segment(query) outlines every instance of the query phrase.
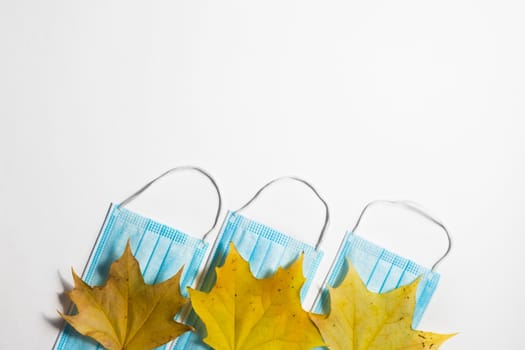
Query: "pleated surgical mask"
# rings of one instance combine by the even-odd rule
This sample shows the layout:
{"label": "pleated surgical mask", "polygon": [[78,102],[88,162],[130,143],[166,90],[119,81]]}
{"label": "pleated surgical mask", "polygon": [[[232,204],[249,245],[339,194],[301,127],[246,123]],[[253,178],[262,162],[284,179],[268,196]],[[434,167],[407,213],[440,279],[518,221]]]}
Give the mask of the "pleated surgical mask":
{"label": "pleated surgical mask", "polygon": [[[100,285],[104,284],[108,276],[110,265],[121,256],[129,239],[132,251],[140,266],[145,282],[149,284],[159,283],[171,277],[184,267],[180,283],[182,293],[187,295],[187,286],[191,286],[196,277],[209,244],[204,241],[207,235],[216,227],[220,213],[222,200],[217,184],[211,176],[203,170],[195,167],[177,167],[169,170],[153,180],[119,204],[111,204],[103,225],[82,276],[83,280],[90,285]],[[218,207],[212,228],[205,233],[202,238],[196,238],[151,219],[128,210],[124,207],[136,198],[154,183],[168,174],[185,170],[190,170],[198,172],[210,180],[218,195]],[[59,334],[54,346],[55,350],[96,350],[104,348],[94,341],[77,333],[71,326],[65,325]],[[165,345],[156,349],[166,349],[169,345]]]}
{"label": "pleated surgical mask", "polygon": [[[229,250],[230,242],[233,242],[242,257],[249,262],[251,271],[258,278],[264,278],[273,275],[279,267],[287,267],[304,252],[303,271],[306,281],[301,290],[301,298],[304,299],[323,255],[319,248],[329,221],[329,212],[327,204],[311,184],[301,179],[294,177],[282,177],[271,181],[262,187],[244,206],[237,210],[229,212],[215,243],[204,273],[199,289],[206,292],[210,291],[214,285],[216,280],[215,268],[223,265]],[[274,183],[285,179],[297,181],[310,188],[322,203],[325,209],[325,221],[314,247],[263,224],[243,216],[239,213],[246,208],[258,197],[261,192]],[[195,327],[200,335],[193,333],[188,333],[178,338],[175,342],[174,349],[211,349],[200,339],[205,333],[205,329],[195,313],[190,313],[186,323]]]}
{"label": "pleated surgical mask", "polygon": [[[365,206],[352,230],[347,232],[325,281],[324,286],[337,287],[343,280],[348,270],[347,259],[352,263],[369,290],[379,293],[386,292],[411,283],[417,278],[421,276],[416,296],[416,304],[413,316],[412,326],[415,330],[419,323],[439,282],[440,275],[435,271],[438,265],[448,254],[451,248],[451,240],[449,232],[442,223],[425,212],[413,203],[405,201],[374,201]],[[430,269],[421,266],[412,261],[387,250],[356,235],[357,230],[363,216],[369,207],[376,204],[391,204],[405,208],[422,216],[437,225],[445,232],[448,243],[448,247],[446,251]],[[312,310],[316,313],[327,313],[329,309],[329,297],[328,292],[325,288],[319,295]]]}

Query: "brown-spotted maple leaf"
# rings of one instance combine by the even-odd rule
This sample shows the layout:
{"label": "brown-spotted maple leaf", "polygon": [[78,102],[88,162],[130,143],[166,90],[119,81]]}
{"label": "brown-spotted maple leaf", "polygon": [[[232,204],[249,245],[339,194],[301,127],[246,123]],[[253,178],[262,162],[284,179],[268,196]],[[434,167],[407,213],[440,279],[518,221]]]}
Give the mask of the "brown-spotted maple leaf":
{"label": "brown-spotted maple leaf", "polygon": [[411,326],[416,300],[416,292],[419,279],[408,285],[380,294],[369,291],[352,265],[349,263],[350,268],[345,278],[339,287],[330,289],[331,308],[328,315],[309,315],[319,329],[329,349],[343,350],[437,350],[444,341],[453,336],[413,330]]}
{"label": "brown-spotted maple leaf", "polygon": [[223,266],[216,269],[217,275],[216,284],[209,293],[189,289],[192,306],[206,327],[207,335],[203,340],[215,350],[243,350],[247,349],[268,350],[276,350],[285,349],[289,350],[310,349],[316,346],[322,346],[323,342],[317,329],[301,306],[300,295],[300,290],[305,280],[302,274],[303,257],[302,256],[286,269],[279,268],[273,276],[263,279],[256,279],[251,273],[248,262],[243,259],[231,243],[229,253]]}
{"label": "brown-spotted maple leaf", "polygon": [[179,284],[181,271],[171,278],[161,283],[151,285],[145,284],[137,261],[133,256],[128,242],[123,255],[111,265],[107,282],[104,286],[90,287],[72,270],[75,286],[68,294],[77,307],[78,313],[74,315],[66,315],[60,314],[68,323],[80,333],[94,339],[109,350],[140,350],[153,349],[174,339],[191,328],[173,320],[175,316],[182,306],[186,303],[186,299],[180,294]]}

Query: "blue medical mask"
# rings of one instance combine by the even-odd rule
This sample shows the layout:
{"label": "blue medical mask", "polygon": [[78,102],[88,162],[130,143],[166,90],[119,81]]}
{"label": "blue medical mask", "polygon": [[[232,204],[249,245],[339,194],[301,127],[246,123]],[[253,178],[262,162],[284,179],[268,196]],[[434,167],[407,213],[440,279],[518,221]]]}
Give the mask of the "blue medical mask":
{"label": "blue medical mask", "polygon": [[[343,242],[325,281],[325,285],[336,287],[342,282],[348,271],[348,259],[359,274],[369,290],[379,293],[386,292],[413,282],[417,277],[422,276],[416,294],[416,306],[414,312],[412,326],[415,330],[418,325],[441,277],[435,270],[437,266],[448,254],[451,248],[451,239],[448,231],[443,224],[420,209],[412,203],[404,201],[374,201],[365,206],[354,228],[345,235]],[[401,206],[417,213],[441,227],[446,234],[448,241],[448,248],[445,254],[429,269],[421,266],[411,261],[374,244],[360,237],[355,234],[365,212],[370,206],[379,203],[393,204]],[[329,298],[327,290],[323,290],[318,297],[313,310],[317,313],[327,313],[329,309]]]}
{"label": "blue medical mask", "polygon": [[[215,268],[223,265],[229,249],[230,242],[233,242],[242,257],[249,262],[252,273],[258,278],[264,278],[273,275],[279,267],[287,267],[304,252],[303,271],[306,280],[301,290],[301,297],[303,301],[324,253],[318,249],[329,221],[329,213],[327,204],[313,187],[304,180],[293,177],[284,177],[273,180],[261,188],[248,203],[238,210],[229,212],[226,218],[221,231],[218,236],[206,267],[199,289],[208,292],[212,289],[216,280]],[[240,212],[252,203],[264,189],[276,182],[285,179],[291,179],[307,185],[321,201],[325,208],[325,221],[315,247],[295,239],[285,234],[267,226],[242,216]],[[199,320],[195,313],[191,313],[185,323],[192,325],[197,329],[200,336],[195,333],[186,333],[175,341],[174,349],[211,349],[200,339],[205,333],[205,327]]]}
{"label": "blue medical mask", "polygon": [[[199,168],[189,167],[180,167],[169,170],[147,184],[120,204],[111,205],[103,225],[82,276],[84,281],[91,285],[101,285],[105,283],[109,272],[110,265],[121,256],[129,239],[132,251],[139,263],[145,282],[149,284],[158,283],[168,279],[175,274],[184,266],[180,284],[182,293],[187,295],[186,287],[191,285],[195,280],[208,246],[204,239],[216,227],[221,208],[221,198],[219,190],[213,178],[207,173]],[[212,183],[217,192],[218,198],[218,208],[213,226],[202,238],[195,238],[170,227],[126,209],[125,206],[158,180],[167,175],[180,170],[195,170],[207,177]],[[65,325],[61,331],[55,343],[54,350],[96,350],[104,348],[94,341],[77,333],[71,326]],[[164,345],[157,349],[165,349],[169,345]]]}

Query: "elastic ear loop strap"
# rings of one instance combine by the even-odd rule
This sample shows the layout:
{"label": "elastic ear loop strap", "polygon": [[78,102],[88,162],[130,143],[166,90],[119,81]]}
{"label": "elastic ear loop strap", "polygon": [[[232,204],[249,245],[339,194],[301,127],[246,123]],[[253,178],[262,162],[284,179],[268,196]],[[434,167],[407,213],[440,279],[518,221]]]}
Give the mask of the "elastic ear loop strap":
{"label": "elastic ear loop strap", "polygon": [[272,180],[261,187],[249,201],[240,208],[232,212],[239,213],[246,208],[256,200],[261,193],[267,188],[277,182],[284,180],[291,180],[299,182],[309,187],[322,203],[325,209],[325,218],[324,223],[318,238],[315,248],[317,251],[322,241],[330,219],[329,208],[325,200],[321,196],[315,188],[307,181],[297,177],[293,176],[283,176]]}
{"label": "elastic ear loop strap", "polygon": [[180,166],[168,170],[152,180],[130,196],[122,201],[120,204],[120,207],[124,207],[132,201],[134,200],[153,184],[162,178],[170,174],[177,172],[189,170],[195,171],[203,175],[208,179],[209,179],[216,191],[218,199],[218,206],[214,221],[212,227],[203,235],[202,240],[205,240],[209,233],[214,230],[218,223],[218,221],[222,207],[222,199],[220,191],[216,182],[212,176],[207,172],[199,167],[191,166]]}
{"label": "elastic ear loop strap", "polygon": [[452,246],[452,241],[451,236],[448,230],[442,222],[429,214],[422,209],[421,210],[421,206],[416,203],[409,201],[402,201],[380,200],[376,200],[370,202],[364,207],[359,216],[356,223],[351,231],[353,233],[355,233],[364,215],[368,208],[374,205],[379,204],[387,204],[399,206],[403,208],[407,209],[420,215],[424,218],[432,222],[437,225],[445,232],[448,242],[448,247],[446,251],[434,264],[431,269],[434,272],[438,265],[448,255],[451,250]]}

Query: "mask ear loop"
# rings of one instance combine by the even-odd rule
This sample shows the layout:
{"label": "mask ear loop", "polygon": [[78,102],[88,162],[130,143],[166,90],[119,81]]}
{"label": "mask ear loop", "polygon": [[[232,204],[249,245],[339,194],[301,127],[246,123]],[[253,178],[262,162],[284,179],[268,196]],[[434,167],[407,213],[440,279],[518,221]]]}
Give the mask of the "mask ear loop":
{"label": "mask ear loop", "polygon": [[121,202],[119,206],[123,207],[130,203],[130,202],[134,200],[152,185],[159,180],[164,177],[173,173],[188,170],[195,171],[203,175],[208,179],[209,179],[216,191],[218,199],[218,206],[217,210],[212,227],[202,236],[202,240],[205,240],[209,233],[213,231],[217,225],[220,214],[222,207],[222,199],[220,191],[216,182],[212,176],[207,172],[199,167],[191,166],[180,166],[168,170],[152,180],[145,185],[137,191]]}
{"label": "mask ear loop", "polygon": [[291,180],[299,182],[305,185],[313,191],[313,192],[322,203],[325,209],[325,218],[324,223],[315,246],[315,250],[319,250],[318,249],[324,237],[325,232],[328,226],[330,217],[329,208],[325,200],[321,196],[318,192],[310,183],[303,179],[293,176],[282,176],[284,177],[279,177],[270,181],[261,187],[249,201],[240,208],[232,212],[235,213],[239,213],[253,203],[265,189],[277,182],[285,180]]}
{"label": "mask ear loop", "polygon": [[370,202],[364,207],[359,216],[356,223],[351,231],[353,233],[355,233],[365,213],[369,207],[379,204],[384,204],[395,205],[416,213],[428,220],[437,225],[445,232],[448,243],[448,247],[446,251],[432,266],[431,271],[434,272],[437,267],[447,256],[450,252],[452,247],[452,241],[451,236],[448,230],[442,222],[436,218],[432,216],[422,209],[420,205],[414,202],[408,201],[375,200]]}

